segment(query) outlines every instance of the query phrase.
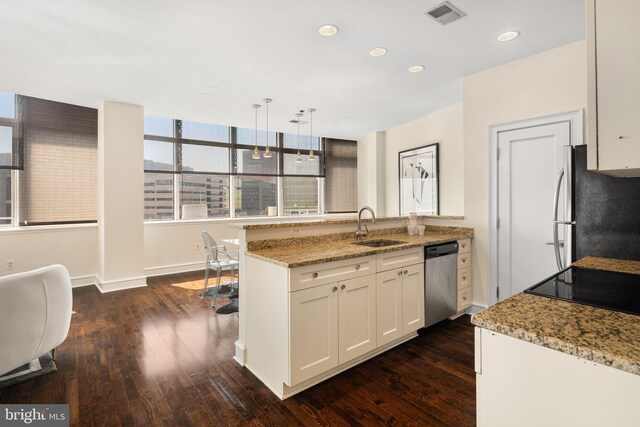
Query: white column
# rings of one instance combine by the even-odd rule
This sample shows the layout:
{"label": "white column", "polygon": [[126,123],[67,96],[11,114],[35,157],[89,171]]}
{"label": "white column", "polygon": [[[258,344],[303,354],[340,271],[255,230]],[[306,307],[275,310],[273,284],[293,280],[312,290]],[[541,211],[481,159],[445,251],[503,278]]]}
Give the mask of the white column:
{"label": "white column", "polygon": [[103,292],[107,292],[147,285],[144,270],[144,226],[143,222],[144,208],[143,202],[144,186],[143,162],[144,158],[144,124],[143,107],[113,102],[104,101],[99,109],[98,119],[98,288]]}
{"label": "white column", "polygon": [[367,205],[373,208],[377,216],[385,216],[385,132],[373,132],[367,135],[367,139],[358,142],[358,201],[359,207]]}

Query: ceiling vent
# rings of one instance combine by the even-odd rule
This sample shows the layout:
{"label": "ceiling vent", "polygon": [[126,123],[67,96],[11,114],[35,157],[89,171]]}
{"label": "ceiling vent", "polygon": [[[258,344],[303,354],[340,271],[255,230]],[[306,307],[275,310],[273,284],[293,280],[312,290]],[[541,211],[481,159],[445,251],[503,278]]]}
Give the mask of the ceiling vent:
{"label": "ceiling vent", "polygon": [[432,9],[426,12],[425,14],[431,17],[441,24],[446,25],[451,23],[467,15],[448,1],[445,1]]}

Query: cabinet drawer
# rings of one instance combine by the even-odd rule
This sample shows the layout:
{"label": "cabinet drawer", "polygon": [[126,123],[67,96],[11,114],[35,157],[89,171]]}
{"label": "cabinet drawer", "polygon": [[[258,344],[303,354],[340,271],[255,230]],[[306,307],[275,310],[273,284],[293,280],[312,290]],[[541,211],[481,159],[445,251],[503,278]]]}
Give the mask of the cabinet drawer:
{"label": "cabinet drawer", "polygon": [[377,272],[386,271],[394,268],[403,267],[424,262],[424,250],[421,246],[417,248],[413,248],[383,253],[376,255],[377,257],[376,262]]}
{"label": "cabinet drawer", "polygon": [[472,302],[472,287],[468,287],[458,291],[457,306],[457,310],[460,311],[470,306]]}
{"label": "cabinet drawer", "polygon": [[457,282],[458,290],[460,290],[469,287],[471,284],[471,267],[465,267],[467,268],[459,269],[458,272],[458,277]]}
{"label": "cabinet drawer", "polygon": [[290,270],[289,287],[290,292],[309,288],[324,284],[372,274],[376,273],[375,264],[376,261],[375,256],[362,257],[312,265],[294,268]]}
{"label": "cabinet drawer", "polygon": [[468,253],[471,251],[470,243],[471,245],[471,239],[463,239],[458,241],[459,247],[459,254]]}
{"label": "cabinet drawer", "polygon": [[458,269],[463,269],[471,266],[471,255],[472,254],[469,253],[465,254],[460,254],[458,255],[457,264]]}

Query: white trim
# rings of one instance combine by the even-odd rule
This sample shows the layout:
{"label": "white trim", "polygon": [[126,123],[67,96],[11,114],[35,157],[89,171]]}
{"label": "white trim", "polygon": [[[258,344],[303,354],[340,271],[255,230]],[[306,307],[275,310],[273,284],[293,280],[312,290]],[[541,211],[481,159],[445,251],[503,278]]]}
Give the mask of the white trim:
{"label": "white trim", "polygon": [[63,232],[75,230],[94,229],[98,227],[97,223],[86,223],[82,224],[75,224],[53,225],[29,226],[22,226],[14,227],[0,228],[0,234],[16,234],[25,233],[48,232]]}
{"label": "white trim", "polygon": [[88,275],[84,276],[80,276],[72,278],[71,279],[72,288],[76,288],[88,286],[97,284],[97,277],[94,275]]}
{"label": "white trim", "polygon": [[205,260],[196,262],[177,264],[163,266],[159,266],[149,267],[144,269],[146,277],[150,277],[181,273],[201,270],[205,270]]}
{"label": "white trim", "polygon": [[98,278],[96,286],[101,293],[105,293],[147,286],[146,277],[141,276],[139,277],[135,277],[123,279],[108,281],[104,281]]}
{"label": "white trim", "polygon": [[242,343],[239,339],[235,343],[235,354],[233,358],[236,362],[242,366],[245,366],[246,362],[246,346],[243,341]]}
{"label": "white trim", "polygon": [[296,222],[314,220],[328,220],[326,221],[341,219],[356,219],[357,213],[351,213],[312,215],[288,215],[253,217],[214,218],[187,220],[175,220],[153,221],[147,221],[143,223],[145,227],[176,225],[180,225],[216,223],[240,223],[244,224],[255,223],[257,224],[266,222],[281,221],[285,221]]}
{"label": "white trim", "polygon": [[571,145],[582,145],[584,141],[584,113],[583,109],[572,110],[572,111],[508,123],[489,126],[489,217],[488,229],[489,233],[489,251],[488,255],[489,265],[488,278],[489,306],[497,302],[498,261],[497,224],[498,200],[497,196],[498,192],[497,155],[499,133],[563,122],[569,122],[571,126]]}

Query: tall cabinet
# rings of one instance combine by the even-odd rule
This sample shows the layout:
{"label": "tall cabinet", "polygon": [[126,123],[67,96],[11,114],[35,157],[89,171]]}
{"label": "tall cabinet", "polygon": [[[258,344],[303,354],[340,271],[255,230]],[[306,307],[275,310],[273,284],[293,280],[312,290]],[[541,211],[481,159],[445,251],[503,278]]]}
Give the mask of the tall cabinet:
{"label": "tall cabinet", "polygon": [[586,20],[588,71],[588,117],[587,122],[588,168],[612,175],[628,177],[640,176],[640,49],[638,45],[640,38],[640,0],[586,0]]}

